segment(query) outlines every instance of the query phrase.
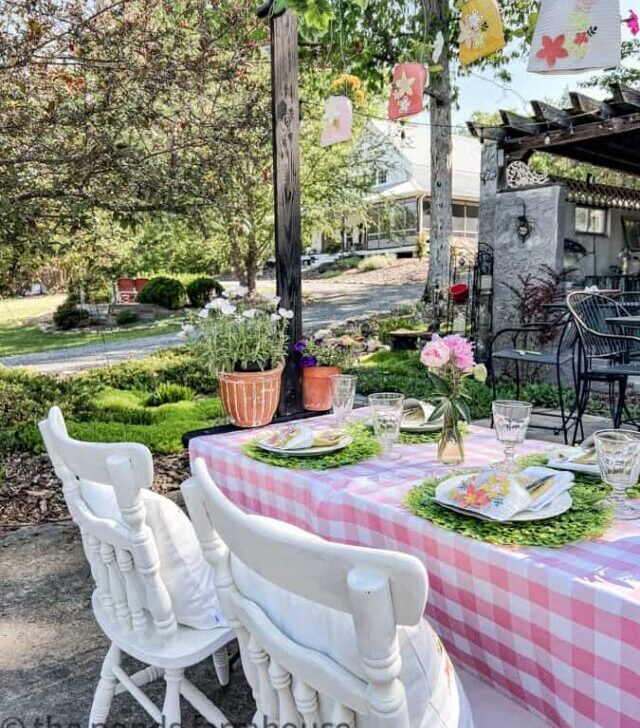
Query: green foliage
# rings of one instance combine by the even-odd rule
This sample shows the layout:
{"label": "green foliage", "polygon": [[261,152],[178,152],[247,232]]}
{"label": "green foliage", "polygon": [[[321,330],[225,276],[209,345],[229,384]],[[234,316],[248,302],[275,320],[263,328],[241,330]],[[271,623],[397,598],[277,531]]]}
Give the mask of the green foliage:
{"label": "green foliage", "polygon": [[185,432],[210,426],[225,421],[225,414],[219,399],[215,398],[186,400],[153,406],[147,404],[148,395],[144,391],[105,389],[92,399],[90,411],[80,418],[69,420],[69,431],[72,436],[82,440],[108,442],[129,441],[142,443],[158,454],[180,453],[183,449],[181,437]]}
{"label": "green foliage", "polygon": [[[457,474],[451,472],[444,476],[433,477],[426,480],[407,494],[405,504],[410,511],[442,528],[459,533],[465,536],[490,543],[520,546],[558,547],[575,542],[602,537],[613,521],[612,509],[602,504],[602,500],[610,493],[610,488],[596,479],[576,473],[574,486],[571,491],[573,507],[564,514],[548,520],[508,524],[483,521],[453,512],[442,507],[433,500],[437,486],[443,481]],[[547,456],[534,456],[520,461],[522,467],[532,464],[546,464]]]}
{"label": "green foliage", "polygon": [[198,337],[193,346],[194,350],[200,354],[212,373],[240,371],[264,371],[284,362],[287,344],[287,320],[266,310],[246,307],[230,314],[211,311],[207,319],[198,319]]}
{"label": "green foliage", "polygon": [[53,318],[56,327],[62,330],[70,330],[76,328],[82,328],[88,326],[91,321],[90,313],[86,310],[81,308],[71,299],[67,299],[64,303],[59,306],[54,313]]}
{"label": "green foliage", "polygon": [[[437,395],[435,388],[420,361],[418,352],[397,352],[381,351],[366,357],[352,372],[358,376],[358,393],[365,395],[386,391],[401,393],[408,397],[431,400]],[[490,417],[491,412],[492,393],[489,386],[473,380],[467,382],[469,397],[468,403],[472,420]],[[521,386],[520,398],[531,402],[536,406],[553,408],[558,406],[556,387],[549,383],[526,382]],[[502,399],[515,399],[515,384],[509,382],[499,383],[497,390],[498,397]],[[566,402],[571,402],[576,393],[568,389],[564,393]]]}
{"label": "green foliage", "polygon": [[215,278],[204,276],[193,279],[187,286],[186,290],[190,305],[194,308],[203,308],[207,302],[211,300],[213,294],[220,296],[223,292],[223,287]]}
{"label": "green foliage", "polygon": [[147,407],[158,407],[165,404],[174,403],[184,401],[190,401],[195,399],[195,392],[187,386],[174,383],[164,383],[155,388],[146,400],[145,403]]}
{"label": "green foliage", "polygon": [[362,273],[384,269],[392,266],[395,262],[395,258],[387,255],[374,255],[372,256],[368,256],[360,260],[357,267],[358,271]]}
{"label": "green foliage", "polygon": [[183,284],[178,279],[163,276],[159,276],[150,280],[143,288],[138,297],[138,302],[143,303],[154,304],[170,310],[175,310],[181,308],[185,305],[187,297],[187,293]]}
{"label": "green foliage", "polygon": [[133,324],[138,321],[138,316],[137,312],[133,309],[123,309],[117,312],[115,317],[115,321],[118,326],[125,326]]}
{"label": "green foliage", "polygon": [[317,457],[284,457],[262,450],[254,439],[242,446],[243,453],[256,460],[279,467],[294,469],[320,471],[349,465],[378,456],[381,451],[381,446],[372,433],[364,424],[354,424],[347,427],[348,432],[353,438],[353,443],[341,451]]}

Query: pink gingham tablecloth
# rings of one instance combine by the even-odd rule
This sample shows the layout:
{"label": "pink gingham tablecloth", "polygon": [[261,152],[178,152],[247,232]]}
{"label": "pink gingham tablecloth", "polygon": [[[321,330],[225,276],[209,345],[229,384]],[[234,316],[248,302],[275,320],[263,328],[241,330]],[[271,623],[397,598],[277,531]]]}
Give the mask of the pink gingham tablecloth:
{"label": "pink gingham tablecloth", "polygon": [[[498,547],[448,532],[404,510],[402,503],[406,491],[430,475],[447,472],[435,459],[435,445],[405,446],[400,461],[375,459],[329,471],[296,471],[263,464],[245,456],[239,448],[257,432],[250,431],[192,439],[189,456],[204,458],[216,482],[235,503],[249,511],[289,522],[331,540],[412,553],[423,561],[429,573],[430,589],[426,613],[456,661],[548,719],[551,724],[564,728],[640,728],[640,521],[616,524],[602,539],[556,549]],[[474,427],[466,442],[465,467],[486,466],[502,456],[492,430]],[[541,452],[551,447],[547,442],[527,441],[519,453]],[[328,425],[325,417],[309,421],[314,428]],[[356,416],[367,416],[361,409]]]}

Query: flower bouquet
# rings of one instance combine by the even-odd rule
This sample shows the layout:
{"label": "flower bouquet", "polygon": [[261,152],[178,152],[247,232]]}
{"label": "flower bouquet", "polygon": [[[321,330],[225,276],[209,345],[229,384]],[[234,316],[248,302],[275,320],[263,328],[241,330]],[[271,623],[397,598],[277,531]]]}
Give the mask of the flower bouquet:
{"label": "flower bouquet", "polygon": [[432,339],[422,350],[421,361],[427,368],[429,377],[434,387],[435,393],[434,400],[435,408],[429,419],[433,421],[443,417],[443,426],[438,449],[438,459],[441,463],[455,465],[464,461],[464,443],[457,425],[461,421],[470,421],[471,417],[468,402],[470,396],[467,390],[469,381],[473,379],[482,382],[487,380],[487,371],[484,365],[475,363],[473,347],[469,341],[460,335],[453,335],[442,338],[435,334]]}
{"label": "flower bouquet", "polygon": [[232,299],[223,295],[211,301],[199,312],[196,324],[197,333],[194,345],[204,357],[210,370],[218,375],[220,386],[220,397],[232,423],[240,427],[259,427],[267,424],[272,420],[279,402],[282,371],[287,349],[287,334],[288,320],[293,317],[293,312],[279,307],[280,299],[276,297],[247,299],[247,290],[240,287]]}
{"label": "flower bouquet", "polygon": [[357,340],[347,336],[328,338],[318,336],[310,340],[301,340],[294,345],[294,350],[301,354],[301,363],[303,379],[303,405],[306,410],[313,411],[325,411],[330,409],[332,401],[331,386],[331,377],[339,374],[345,369],[352,365],[358,351],[362,346]]}

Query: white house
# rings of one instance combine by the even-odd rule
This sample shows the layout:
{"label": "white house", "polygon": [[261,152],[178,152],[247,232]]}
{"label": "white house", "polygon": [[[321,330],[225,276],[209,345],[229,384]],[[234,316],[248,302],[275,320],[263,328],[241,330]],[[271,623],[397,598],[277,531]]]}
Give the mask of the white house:
{"label": "white house", "polygon": [[[431,209],[430,205],[431,191],[430,127],[423,117],[414,117],[406,124],[376,120],[371,122],[363,135],[363,144],[369,138],[382,141],[386,148],[380,168],[385,168],[378,171],[367,220],[356,218],[346,221],[342,244],[345,251],[368,253],[380,251],[408,254],[414,251],[419,237],[429,240]],[[480,183],[481,148],[476,139],[468,136],[453,135],[453,225],[454,241],[473,248],[477,242]]]}

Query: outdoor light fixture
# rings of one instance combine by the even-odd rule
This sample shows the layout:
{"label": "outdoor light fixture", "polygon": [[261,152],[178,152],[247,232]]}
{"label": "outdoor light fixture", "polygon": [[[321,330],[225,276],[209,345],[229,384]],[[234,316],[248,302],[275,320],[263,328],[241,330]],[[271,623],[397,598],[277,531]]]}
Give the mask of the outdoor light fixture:
{"label": "outdoor light fixture", "polygon": [[523,245],[531,233],[531,225],[527,217],[526,212],[526,205],[527,204],[523,203],[523,211],[522,215],[518,217],[517,233],[520,240]]}

